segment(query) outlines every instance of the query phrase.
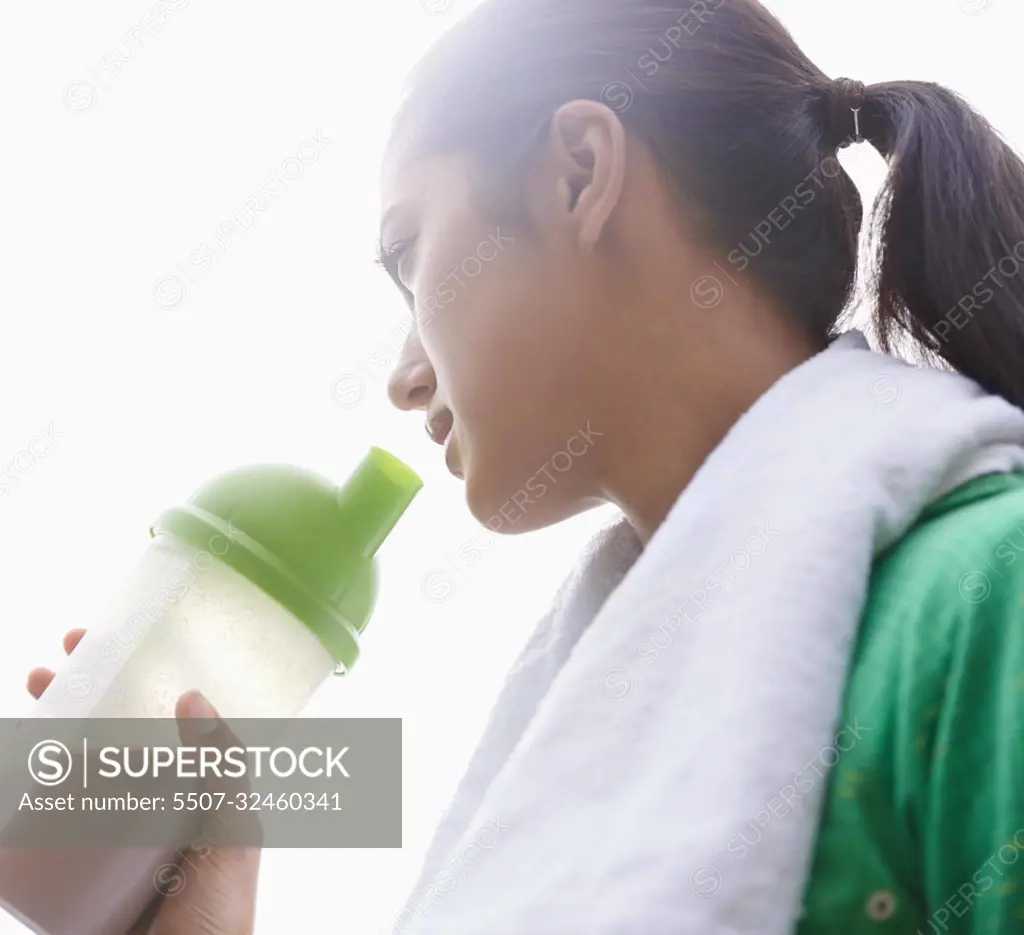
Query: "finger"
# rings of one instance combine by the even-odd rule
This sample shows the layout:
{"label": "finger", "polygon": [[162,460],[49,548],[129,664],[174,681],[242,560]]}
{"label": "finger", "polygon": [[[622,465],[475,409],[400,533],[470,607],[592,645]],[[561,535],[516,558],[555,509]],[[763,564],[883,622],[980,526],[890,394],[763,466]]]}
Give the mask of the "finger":
{"label": "finger", "polygon": [[[175,710],[182,742],[187,745],[218,748],[223,751],[231,747],[245,747],[200,692],[188,692],[179,699]],[[223,807],[210,815],[212,822],[205,837],[207,845],[214,845],[218,842],[246,843],[262,841],[262,829],[258,814],[243,807]],[[223,794],[225,801],[246,803],[252,787],[246,774],[237,778],[212,775],[205,780],[205,787],[208,792]]]}
{"label": "finger", "polygon": [[66,654],[69,655],[72,653],[86,633],[85,628],[76,628],[67,632],[63,638],[63,647]]}
{"label": "finger", "polygon": [[[188,691],[178,699],[175,710],[175,716],[178,720],[201,719],[209,719],[216,720],[220,718],[217,712],[201,692],[197,691]],[[185,730],[189,730],[191,725],[179,725]]]}
{"label": "finger", "polygon": [[55,673],[49,669],[40,667],[32,670],[28,676],[26,685],[29,692],[34,698],[38,699],[43,693],[55,677]]}
{"label": "finger", "polygon": [[153,899],[139,918],[125,935],[152,935],[153,931],[152,927],[154,920],[162,905],[158,892],[157,897]]}
{"label": "finger", "polygon": [[163,880],[170,888],[158,907],[153,922],[146,928],[150,912],[145,914],[136,931],[141,935],[184,935],[188,933],[215,932],[219,935],[252,935],[255,929],[256,895],[261,851],[257,848],[219,848],[208,853],[186,852],[176,877],[165,874]]}
{"label": "finger", "polygon": [[[259,847],[228,846],[220,842],[259,839],[259,823],[255,814],[226,807],[214,813],[192,848],[184,854],[179,867],[165,873],[164,890],[167,894],[154,921],[150,935],[177,935],[204,924],[225,935],[251,935],[255,922],[256,891],[260,859]],[[190,745],[223,748],[242,745],[201,694],[191,691],[179,699],[175,713],[183,743]],[[206,789],[214,793],[223,793],[226,801],[249,790],[247,779],[207,778]]]}
{"label": "finger", "polygon": [[[40,667],[30,671],[27,680],[27,688],[30,694],[36,699],[40,697],[55,677],[55,673],[48,668]],[[78,645],[87,631],[83,628],[74,628],[66,633],[62,641],[63,648],[66,654],[70,655]]]}

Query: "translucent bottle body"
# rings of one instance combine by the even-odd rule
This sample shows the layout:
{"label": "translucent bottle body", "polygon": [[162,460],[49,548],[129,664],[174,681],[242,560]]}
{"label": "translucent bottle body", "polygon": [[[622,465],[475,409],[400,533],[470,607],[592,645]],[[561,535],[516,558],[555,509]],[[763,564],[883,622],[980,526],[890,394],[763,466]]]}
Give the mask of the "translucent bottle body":
{"label": "translucent bottle body", "polygon": [[36,717],[173,717],[175,702],[185,691],[199,689],[225,718],[252,717],[290,717],[300,712],[319,685],[333,672],[336,663],[314,633],[280,604],[216,557],[217,541],[200,551],[167,533],[156,536],[105,619],[90,628],[31,713]]}
{"label": "translucent bottle body", "polygon": [[[334,671],[336,663],[314,633],[285,608],[217,557],[218,545],[215,538],[204,551],[165,532],[155,537],[107,614],[89,630],[30,713],[34,717],[81,719],[104,718],[172,718],[178,697],[198,688],[228,722],[240,718],[289,718],[299,713],[319,685]],[[0,848],[0,903],[38,935],[121,935],[175,877],[182,854],[196,835],[195,816],[183,812],[175,841],[147,847],[46,848]]]}

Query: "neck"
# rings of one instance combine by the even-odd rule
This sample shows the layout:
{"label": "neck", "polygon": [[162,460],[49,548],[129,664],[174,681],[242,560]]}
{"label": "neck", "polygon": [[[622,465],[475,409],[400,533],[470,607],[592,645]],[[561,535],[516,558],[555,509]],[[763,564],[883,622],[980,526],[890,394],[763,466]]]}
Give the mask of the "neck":
{"label": "neck", "polygon": [[606,424],[612,427],[614,444],[607,446],[600,468],[602,497],[619,505],[644,543],[654,534],[699,468],[744,413],[780,378],[822,349],[796,332],[784,317],[768,312],[762,303],[753,302],[712,310],[697,309],[700,315],[671,308],[655,330],[662,332],[642,339],[644,354],[632,355],[636,365],[616,382],[619,387],[630,387],[630,393],[617,396]]}

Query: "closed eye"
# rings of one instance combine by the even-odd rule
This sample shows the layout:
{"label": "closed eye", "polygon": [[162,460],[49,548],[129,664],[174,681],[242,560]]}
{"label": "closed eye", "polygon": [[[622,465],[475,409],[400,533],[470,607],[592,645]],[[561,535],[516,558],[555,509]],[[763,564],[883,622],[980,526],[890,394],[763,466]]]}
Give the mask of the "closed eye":
{"label": "closed eye", "polygon": [[409,303],[415,301],[412,293],[403,282],[400,273],[400,265],[403,258],[414,244],[415,239],[404,240],[390,247],[386,248],[379,246],[375,263],[384,269]]}

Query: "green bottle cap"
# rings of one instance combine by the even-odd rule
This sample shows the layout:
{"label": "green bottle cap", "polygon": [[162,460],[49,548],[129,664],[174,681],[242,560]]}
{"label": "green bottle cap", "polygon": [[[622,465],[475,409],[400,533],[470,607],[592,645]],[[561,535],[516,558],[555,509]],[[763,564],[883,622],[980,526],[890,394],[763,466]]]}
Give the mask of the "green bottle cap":
{"label": "green bottle cap", "polygon": [[337,661],[339,674],[351,668],[359,654],[359,637],[371,616],[376,597],[376,570],[374,555],[421,488],[423,482],[413,470],[383,449],[373,448],[342,487],[305,469],[284,465],[265,464],[243,467],[216,478],[195,492],[187,504],[165,510],[151,527],[151,536],[169,532],[197,549],[205,550],[249,579],[310,628]]}

